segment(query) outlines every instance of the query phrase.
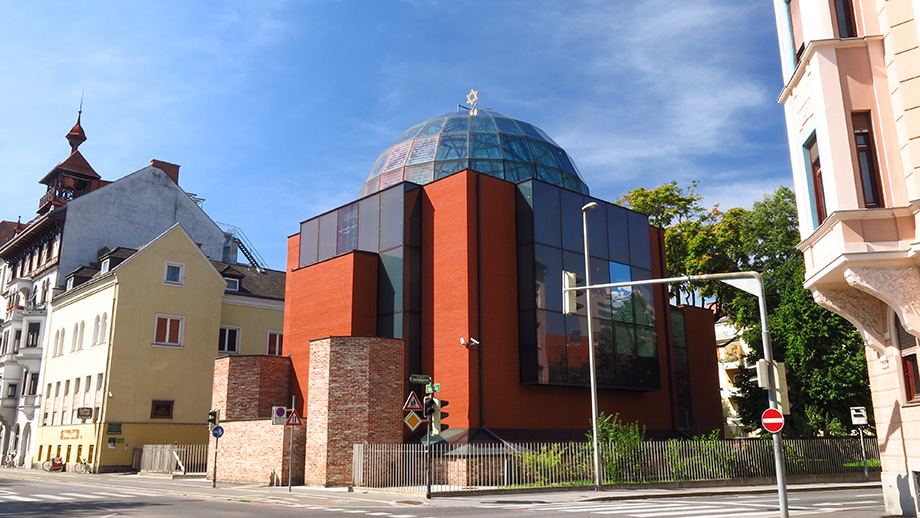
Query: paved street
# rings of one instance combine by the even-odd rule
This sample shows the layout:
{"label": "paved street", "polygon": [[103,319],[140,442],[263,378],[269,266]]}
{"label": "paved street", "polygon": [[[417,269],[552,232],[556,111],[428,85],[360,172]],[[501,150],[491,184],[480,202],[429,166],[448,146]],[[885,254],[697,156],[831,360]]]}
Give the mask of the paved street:
{"label": "paved street", "polygon": [[[689,490],[621,490],[440,497],[429,500],[416,496],[358,492],[336,489],[294,487],[291,493],[286,488],[221,484],[216,490],[205,480],[166,480],[142,478],[134,475],[77,475],[70,473],[48,473],[25,470],[0,470],[0,516],[44,517],[48,516],[101,517],[129,516],[151,518],[184,516],[259,517],[266,518],[297,516],[324,517],[371,516],[390,518],[478,517],[501,518],[532,516],[562,516],[652,518],[753,518],[778,516],[777,496],[767,487],[741,488],[705,488]],[[877,483],[833,486],[821,485],[793,488],[789,492],[790,516],[832,516],[836,518],[875,518],[884,516],[881,492]]]}

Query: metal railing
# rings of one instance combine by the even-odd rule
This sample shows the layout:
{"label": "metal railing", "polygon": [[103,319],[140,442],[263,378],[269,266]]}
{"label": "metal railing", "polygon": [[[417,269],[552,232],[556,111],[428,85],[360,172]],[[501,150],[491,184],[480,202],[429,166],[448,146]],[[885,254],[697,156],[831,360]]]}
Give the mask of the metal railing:
{"label": "metal railing", "polygon": [[140,471],[151,473],[192,474],[201,474],[207,472],[207,462],[208,444],[197,444],[195,445],[143,445],[140,462]]}
{"label": "metal railing", "polygon": [[[432,446],[432,492],[523,487],[542,487],[593,484],[592,447],[590,443],[440,444]],[[690,440],[646,441],[632,445],[600,444],[602,483],[693,481],[776,476],[772,441],[761,439],[729,439],[725,440]],[[380,487],[425,492],[426,463],[425,446],[420,444],[355,444],[353,454],[353,485],[361,487]],[[864,466],[859,437],[783,440],[787,475],[831,475],[863,472]],[[878,441],[874,437],[863,439],[870,472],[879,472]]]}

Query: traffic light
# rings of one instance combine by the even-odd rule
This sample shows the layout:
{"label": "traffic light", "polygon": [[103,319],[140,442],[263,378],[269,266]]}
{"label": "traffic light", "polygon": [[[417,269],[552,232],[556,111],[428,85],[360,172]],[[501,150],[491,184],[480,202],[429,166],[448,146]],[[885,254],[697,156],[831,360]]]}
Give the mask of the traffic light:
{"label": "traffic light", "polygon": [[214,429],[215,427],[219,425],[220,419],[220,410],[209,410],[208,425],[209,431]]}
{"label": "traffic light", "polygon": [[563,313],[566,315],[576,314],[577,310],[582,308],[585,306],[578,303],[577,298],[585,292],[582,290],[577,290],[571,289],[576,287],[578,280],[574,272],[563,271]]}
{"label": "traffic light", "polygon": [[438,435],[443,431],[449,428],[449,425],[442,423],[442,419],[448,418],[449,413],[443,411],[442,409],[448,405],[450,401],[434,398],[435,404],[434,412],[432,418],[432,435]]}
{"label": "traffic light", "polygon": [[427,418],[433,415],[435,411],[436,405],[436,400],[432,395],[427,395],[423,400],[423,416]]}

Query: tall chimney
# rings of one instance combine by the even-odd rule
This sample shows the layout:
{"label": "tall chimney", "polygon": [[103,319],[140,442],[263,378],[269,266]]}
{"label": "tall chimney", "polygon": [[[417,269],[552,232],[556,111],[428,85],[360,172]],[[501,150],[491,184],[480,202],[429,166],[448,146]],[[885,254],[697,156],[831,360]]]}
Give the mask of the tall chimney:
{"label": "tall chimney", "polygon": [[180,166],[179,165],[155,159],[152,159],[150,162],[151,166],[155,167],[164,171],[169,178],[170,178],[178,185],[179,170]]}

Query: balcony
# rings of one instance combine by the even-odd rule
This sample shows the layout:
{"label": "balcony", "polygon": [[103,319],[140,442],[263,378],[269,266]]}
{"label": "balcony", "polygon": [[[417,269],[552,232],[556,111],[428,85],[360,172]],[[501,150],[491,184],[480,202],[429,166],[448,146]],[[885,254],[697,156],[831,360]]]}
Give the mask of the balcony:
{"label": "balcony", "polygon": [[25,395],[20,398],[19,403],[19,407],[23,410],[34,410],[39,406],[41,399],[41,395]]}

